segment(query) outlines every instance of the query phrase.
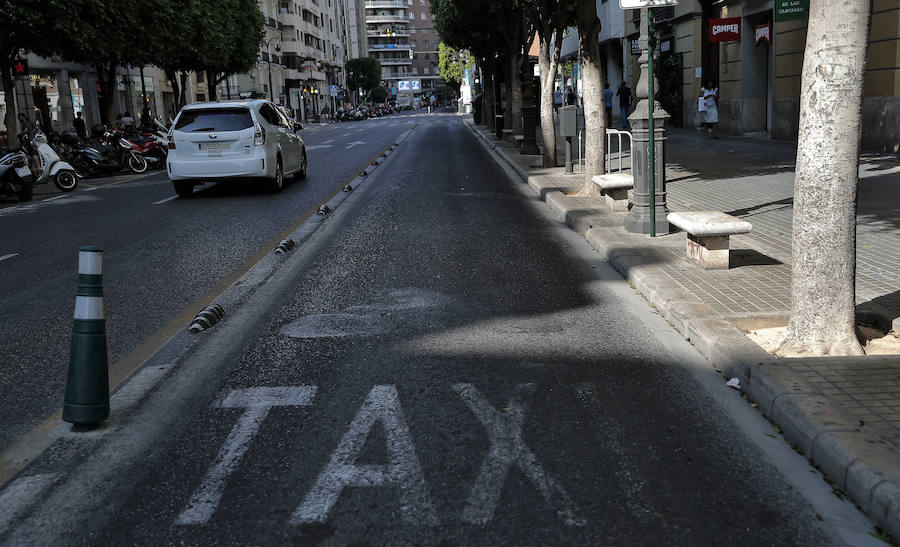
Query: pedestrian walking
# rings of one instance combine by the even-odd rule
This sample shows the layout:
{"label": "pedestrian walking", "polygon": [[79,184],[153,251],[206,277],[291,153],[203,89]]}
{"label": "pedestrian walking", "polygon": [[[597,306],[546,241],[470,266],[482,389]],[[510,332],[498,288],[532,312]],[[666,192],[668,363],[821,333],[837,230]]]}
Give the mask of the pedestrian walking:
{"label": "pedestrian walking", "polygon": [[619,98],[619,103],[622,119],[622,129],[626,130],[630,129],[630,124],[628,120],[628,115],[630,111],[632,91],[627,85],[627,81],[622,81],[616,93]]}
{"label": "pedestrian walking", "polygon": [[563,100],[563,95],[560,89],[556,88],[554,92],[554,111],[558,111],[558,109],[562,106]]}
{"label": "pedestrian walking", "polygon": [[575,95],[574,91],[571,86],[567,88],[566,97],[566,104],[572,106],[570,105],[575,105]]}
{"label": "pedestrian walking", "polygon": [[700,110],[704,138],[709,138],[709,132],[712,132],[713,138],[719,139],[718,132],[718,116],[717,109],[718,89],[714,82],[709,80],[706,87],[702,87],[698,96],[698,111],[701,105],[704,110]]}
{"label": "pedestrian walking", "polygon": [[605,83],[604,86],[603,99],[604,97],[604,106],[606,114],[606,126],[607,128],[611,127],[612,113],[612,109],[614,92],[610,88],[609,83]]}
{"label": "pedestrian walking", "polygon": [[75,130],[76,134],[80,140],[86,140],[86,127],[85,122],[83,118],[83,113],[80,111],[76,113],[76,117],[73,121],[73,126]]}

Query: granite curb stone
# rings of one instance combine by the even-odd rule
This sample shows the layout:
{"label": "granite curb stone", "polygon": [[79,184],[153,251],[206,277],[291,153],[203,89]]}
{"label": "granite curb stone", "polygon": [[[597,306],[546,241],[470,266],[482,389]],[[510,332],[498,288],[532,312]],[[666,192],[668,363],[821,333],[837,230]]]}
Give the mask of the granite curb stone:
{"label": "granite curb stone", "polygon": [[[735,326],[665,274],[661,268],[653,266],[658,252],[646,238],[610,226],[595,226],[579,233],[661,313],[686,338],[726,376],[735,376],[741,379],[743,392],[759,405],[760,410],[781,427],[784,437],[834,481],[884,529],[895,538],[900,538],[900,452],[865,427],[858,426],[855,418],[836,405],[797,372],[785,366],[787,360],[776,360],[760,348]],[[494,145],[468,120],[464,120],[470,129],[518,173],[526,184],[569,224],[570,213],[583,206],[574,203],[559,190],[558,184],[543,180],[547,176],[529,174],[500,147]]]}

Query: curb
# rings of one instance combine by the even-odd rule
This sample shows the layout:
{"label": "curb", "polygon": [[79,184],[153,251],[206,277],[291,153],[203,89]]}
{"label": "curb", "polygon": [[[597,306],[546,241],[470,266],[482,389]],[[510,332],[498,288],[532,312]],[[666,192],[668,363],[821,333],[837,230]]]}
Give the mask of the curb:
{"label": "curb", "polygon": [[[537,195],[571,228],[584,236],[594,249],[628,280],[663,317],[725,376],[740,378],[743,392],[759,405],[759,410],[782,428],[784,438],[834,482],[883,529],[895,538],[900,538],[900,452],[837,405],[803,377],[784,364],[787,360],[774,358],[749,339],[744,333],[656,266],[656,249],[649,245],[646,237],[628,232],[620,228],[591,223],[586,203],[597,209],[605,209],[601,202],[588,197],[576,200],[566,197],[566,193],[580,188],[579,183],[565,188],[542,179],[541,174],[528,174],[501,148],[484,136],[469,119],[465,124],[496,153],[496,158],[508,164]],[[851,358],[864,359],[866,363],[896,360],[896,356]]]}

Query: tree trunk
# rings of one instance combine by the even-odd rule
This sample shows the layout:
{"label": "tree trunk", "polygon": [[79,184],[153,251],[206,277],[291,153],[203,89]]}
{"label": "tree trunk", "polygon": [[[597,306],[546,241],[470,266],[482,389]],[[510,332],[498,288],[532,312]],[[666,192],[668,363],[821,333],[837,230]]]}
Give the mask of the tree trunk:
{"label": "tree trunk", "polygon": [[583,87],[583,100],[585,115],[585,148],[584,185],[581,195],[599,195],[599,190],[592,180],[592,176],[605,174],[606,140],[606,123],[603,96],[603,79],[599,40],[598,36],[601,26],[594,2],[581,2],[577,20],[579,35],[579,49],[582,67],[581,72]]}
{"label": "tree trunk", "polygon": [[[176,115],[179,108],[181,91],[180,89],[177,72],[173,69],[165,69],[164,71],[167,78],[171,84],[173,92],[173,99],[175,111],[172,116]],[[169,112],[165,112],[166,116],[168,116]]]}
{"label": "tree trunk", "polygon": [[178,99],[178,111],[187,104],[188,100],[187,90],[188,86],[188,76],[187,72],[181,72],[180,75],[181,84],[180,95]]}
{"label": "tree trunk", "polygon": [[214,101],[218,100],[217,84],[220,81],[217,73],[210,71],[206,71],[208,101]]}
{"label": "tree trunk", "polygon": [[18,133],[16,110],[14,82],[10,65],[12,63],[6,62],[0,69],[0,73],[2,73],[2,83],[6,110],[5,115],[5,123],[7,134],[7,147],[14,148],[18,146],[15,138]]}
{"label": "tree trunk", "polygon": [[862,86],[865,67],[870,8],[869,0],[813,0],[811,4],[801,83],[799,136],[795,181],[792,244],[791,315],[789,325],[780,351],[804,355],[858,355],[863,353],[855,332],[856,214]]}
{"label": "tree trunk", "polygon": [[100,108],[101,123],[106,124],[108,128],[114,128],[115,110],[115,95],[117,91],[115,72],[115,63],[96,66],[97,76],[97,80],[103,100],[99,106]]}
{"label": "tree trunk", "polygon": [[488,66],[486,62],[483,66],[482,75],[483,80],[482,109],[485,124],[490,131],[493,131],[495,127],[495,109],[494,98],[495,88],[493,80],[493,67]]}
{"label": "tree trunk", "polygon": [[[539,62],[541,78],[540,114],[543,148],[542,167],[555,167],[557,163],[556,128],[554,117],[554,89],[556,75],[561,48],[561,39],[557,39],[551,49],[550,43],[554,35],[548,30],[540,36]],[[561,33],[556,33],[555,36],[561,36]]]}
{"label": "tree trunk", "polygon": [[509,81],[507,102],[510,115],[508,119],[511,125],[508,128],[513,130],[513,135],[524,135],[522,119],[522,108],[523,98],[521,73],[523,57],[520,51],[511,51],[509,53]]}

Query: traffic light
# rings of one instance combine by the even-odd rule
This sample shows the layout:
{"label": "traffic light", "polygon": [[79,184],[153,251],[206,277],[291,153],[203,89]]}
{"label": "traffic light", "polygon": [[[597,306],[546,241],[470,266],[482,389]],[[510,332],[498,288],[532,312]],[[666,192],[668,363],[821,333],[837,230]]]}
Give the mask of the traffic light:
{"label": "traffic light", "polygon": [[388,27],[386,31],[387,36],[390,37],[392,36],[392,27]]}

